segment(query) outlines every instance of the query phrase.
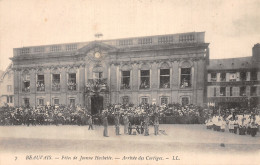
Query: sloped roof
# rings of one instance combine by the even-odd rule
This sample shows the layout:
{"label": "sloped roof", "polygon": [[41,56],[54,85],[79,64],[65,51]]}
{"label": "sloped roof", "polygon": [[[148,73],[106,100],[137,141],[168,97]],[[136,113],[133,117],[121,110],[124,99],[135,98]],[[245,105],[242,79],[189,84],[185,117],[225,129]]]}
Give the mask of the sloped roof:
{"label": "sloped roof", "polygon": [[1,78],[4,72],[5,71],[0,70],[0,78]]}
{"label": "sloped roof", "polygon": [[252,57],[250,56],[248,57],[235,58],[219,59],[210,59],[209,61],[209,65],[207,67],[208,70],[225,70],[242,69],[251,68],[252,66]]}

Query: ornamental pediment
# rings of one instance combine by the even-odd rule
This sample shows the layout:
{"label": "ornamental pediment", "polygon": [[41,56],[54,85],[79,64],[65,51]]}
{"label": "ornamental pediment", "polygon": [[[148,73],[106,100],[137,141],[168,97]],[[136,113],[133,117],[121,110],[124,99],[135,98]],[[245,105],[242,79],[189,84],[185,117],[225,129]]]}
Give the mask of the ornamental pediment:
{"label": "ornamental pediment", "polygon": [[100,50],[108,52],[111,51],[115,51],[118,49],[112,46],[101,42],[96,41],[92,41],[94,42],[91,42],[85,46],[79,49],[78,49],[76,54],[86,54],[90,52],[90,51],[97,50],[97,49]]}

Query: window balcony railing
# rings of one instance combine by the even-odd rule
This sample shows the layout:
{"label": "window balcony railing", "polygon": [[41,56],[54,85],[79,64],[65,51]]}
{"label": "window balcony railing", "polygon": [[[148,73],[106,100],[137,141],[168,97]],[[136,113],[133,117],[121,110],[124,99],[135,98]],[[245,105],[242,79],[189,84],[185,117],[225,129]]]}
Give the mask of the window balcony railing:
{"label": "window balcony railing", "polygon": [[221,82],[225,82],[226,80],[226,78],[220,78],[220,80]]}
{"label": "window balcony railing", "polygon": [[217,78],[211,78],[211,82],[216,82],[217,80]]}
{"label": "window balcony railing", "polygon": [[185,82],[181,83],[181,86],[179,87],[184,88],[190,88],[191,87],[191,83]]}
{"label": "window balcony railing", "polygon": [[30,92],[30,87],[25,87],[22,89],[22,93],[23,92],[27,93]]}
{"label": "window balcony railing", "polygon": [[148,84],[141,84],[140,87],[140,89],[150,89],[150,85]]}
{"label": "window balcony railing", "polygon": [[60,91],[60,84],[52,84],[52,91]]}
{"label": "window balcony railing", "polygon": [[77,83],[76,83],[71,82],[67,84],[69,92],[70,91],[76,91],[77,89]]}
{"label": "window balcony railing", "polygon": [[130,85],[128,84],[122,84],[120,88],[122,90],[130,89]]}
{"label": "window balcony railing", "polygon": [[37,91],[45,91],[45,84],[41,84],[37,83],[36,88],[37,86]]}
{"label": "window balcony railing", "polygon": [[170,83],[161,83],[160,86],[160,88],[165,88],[163,89],[170,88]]}
{"label": "window balcony railing", "polygon": [[108,91],[107,79],[106,78],[104,79],[88,79],[88,83],[85,86],[85,92],[91,92],[98,93],[104,91]]}

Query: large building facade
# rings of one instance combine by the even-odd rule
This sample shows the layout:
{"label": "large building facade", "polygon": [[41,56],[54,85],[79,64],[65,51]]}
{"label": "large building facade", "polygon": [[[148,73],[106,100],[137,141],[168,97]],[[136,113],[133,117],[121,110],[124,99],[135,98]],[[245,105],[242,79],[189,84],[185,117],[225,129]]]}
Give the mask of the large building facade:
{"label": "large building facade", "polygon": [[227,107],[227,108],[232,107],[239,107],[244,108],[249,107],[253,108],[260,104],[260,44],[255,44],[252,50],[252,56],[239,58],[221,59],[212,59],[207,67],[208,73],[207,93],[208,101],[209,105]]}
{"label": "large building facade", "polygon": [[67,105],[78,104],[92,110],[92,113],[96,113],[110,104],[119,103],[132,103],[136,105],[143,103],[155,104],[159,105],[165,103],[197,104],[202,105],[205,100],[206,64],[209,59],[208,44],[204,42],[205,32],[193,32],[189,33],[142,37],[121,39],[96,41],[81,43],[62,44],[19,48],[15,48],[13,57],[14,83],[14,89],[15,105],[18,106],[28,105],[32,106],[50,104],[60,104]]}
{"label": "large building facade", "polygon": [[5,105],[14,106],[14,91],[13,86],[14,82],[13,75],[12,64],[10,64],[5,71],[1,74],[0,79],[0,107]]}

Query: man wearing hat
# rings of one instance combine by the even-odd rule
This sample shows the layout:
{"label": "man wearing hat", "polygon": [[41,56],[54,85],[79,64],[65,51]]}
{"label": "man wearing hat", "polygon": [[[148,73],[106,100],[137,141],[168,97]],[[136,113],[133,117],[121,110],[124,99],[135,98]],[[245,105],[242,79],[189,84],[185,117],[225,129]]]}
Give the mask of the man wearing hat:
{"label": "man wearing hat", "polygon": [[144,136],[149,136],[149,119],[148,112],[145,117],[145,125],[144,126],[145,132]]}
{"label": "man wearing hat", "polygon": [[103,135],[104,137],[108,137],[108,128],[107,130],[108,126],[108,122],[107,115],[106,113],[103,119],[103,124],[104,128]]}
{"label": "man wearing hat", "polygon": [[89,126],[88,130],[91,130],[89,129],[93,130],[93,125],[92,116],[90,114],[89,117],[88,122]]}
{"label": "man wearing hat", "polygon": [[159,119],[157,115],[155,115],[154,124],[154,134],[157,135],[159,134]]}
{"label": "man wearing hat", "polygon": [[124,127],[124,134],[127,134],[128,132],[128,126],[129,120],[126,113],[125,113],[123,117]]}
{"label": "man wearing hat", "polygon": [[120,135],[120,126],[119,117],[119,113],[116,113],[115,116],[115,130],[116,128],[115,132],[116,130],[116,135]]}

